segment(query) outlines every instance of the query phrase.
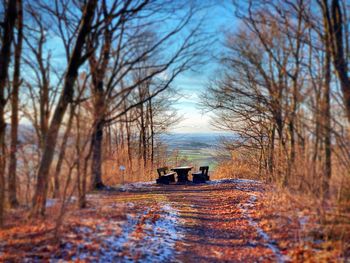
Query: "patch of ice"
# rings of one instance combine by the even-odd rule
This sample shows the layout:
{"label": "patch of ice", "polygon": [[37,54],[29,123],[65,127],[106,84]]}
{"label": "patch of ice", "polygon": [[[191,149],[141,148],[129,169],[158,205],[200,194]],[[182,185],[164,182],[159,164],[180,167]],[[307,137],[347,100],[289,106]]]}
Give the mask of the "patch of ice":
{"label": "patch of ice", "polygon": [[[174,260],[175,243],[182,238],[178,212],[168,204],[161,202],[159,210],[147,217],[146,215],[152,212],[151,208],[147,209],[142,213],[137,215],[131,214],[127,214],[127,221],[108,221],[98,224],[95,229],[87,227],[79,227],[75,230],[84,236],[84,242],[82,246],[77,248],[77,252],[72,259],[75,260],[79,259],[94,258],[94,262],[135,262],[135,257],[137,254],[142,262],[168,262]],[[100,240],[100,247],[98,251],[90,251],[84,247],[91,241],[89,237],[96,240]],[[138,235],[136,230],[138,225],[143,219],[144,221],[142,224],[142,236]],[[121,232],[113,231],[118,227]],[[132,203],[128,203],[129,207]],[[145,221],[143,217],[147,218]]]}
{"label": "patch of ice", "polygon": [[131,251],[141,254],[142,261],[147,262],[168,262],[174,260],[174,255],[175,243],[182,238],[180,227],[178,221],[178,214],[176,210],[168,204],[163,203],[161,206],[159,213],[160,217],[154,222],[151,220],[146,220],[144,228],[146,233],[142,241],[142,247],[137,248],[137,247],[132,248]]}
{"label": "patch of ice", "polygon": [[277,262],[287,262],[291,259],[287,256],[283,255],[276,244],[278,243],[270,237],[258,224],[258,223],[253,220],[250,216],[248,210],[253,208],[255,203],[257,199],[257,195],[251,194],[249,199],[248,202],[242,205],[242,210],[243,214],[248,221],[251,226],[254,227],[260,237],[265,241],[267,246],[274,254],[277,260]]}
{"label": "patch of ice", "polygon": [[[177,219],[178,217],[177,211],[168,204],[161,204],[160,211],[156,212],[161,216],[155,221],[151,219],[145,221],[144,228],[145,233],[142,240],[133,240],[133,236],[128,242],[130,251],[132,255],[140,255],[141,262],[172,262],[174,258],[175,243],[182,238],[180,227]],[[124,259],[128,262],[134,262],[134,259],[126,256]]]}
{"label": "patch of ice", "polygon": [[261,181],[246,179],[239,179],[227,178],[223,178],[225,179],[221,179],[215,180],[207,181],[208,184],[217,185],[217,184],[232,183],[252,183],[259,184],[263,183]]}
{"label": "patch of ice", "polygon": [[[61,200],[56,198],[50,198],[52,199],[47,199],[46,202],[46,208],[49,208],[54,206],[60,201],[62,201],[62,198]],[[67,203],[72,203],[78,199],[74,196],[72,196],[68,198],[64,201]]]}
{"label": "patch of ice", "polygon": [[[91,251],[85,248],[85,246],[92,242],[88,237],[84,236],[84,246],[78,247],[77,252],[72,258],[72,260],[91,258],[92,257],[94,258],[93,262],[112,262],[119,261],[115,259],[120,259],[120,255],[122,251],[123,245],[128,241],[129,237],[134,230],[138,221],[139,217],[135,217],[129,214],[127,216],[127,221],[123,223],[116,221],[108,221],[100,224],[96,226],[96,230],[90,229],[90,234],[94,240],[97,238],[102,241],[102,245],[98,251]],[[117,226],[119,229],[122,224],[122,229],[120,236],[114,231],[105,233],[105,229],[114,230]],[[80,227],[75,230],[79,231],[86,227]],[[85,230],[86,231],[80,231],[86,233],[89,231]]]}
{"label": "patch of ice", "polygon": [[235,182],[246,183],[254,183],[261,184],[262,182],[257,180],[247,179],[234,179]]}
{"label": "patch of ice", "polygon": [[88,227],[84,226],[82,226],[75,229],[78,233],[91,233],[92,231],[92,229]]}
{"label": "patch of ice", "polygon": [[122,186],[120,189],[122,191],[126,191],[138,189],[142,189],[150,186],[154,184],[153,180],[148,182],[140,182],[130,183],[123,185]]}

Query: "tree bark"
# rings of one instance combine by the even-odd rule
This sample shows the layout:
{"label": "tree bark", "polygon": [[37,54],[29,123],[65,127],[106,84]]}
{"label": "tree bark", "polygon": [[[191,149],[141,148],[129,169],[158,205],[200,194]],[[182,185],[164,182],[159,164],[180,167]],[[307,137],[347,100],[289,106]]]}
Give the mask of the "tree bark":
{"label": "tree bark", "polygon": [[102,177],[102,156],[103,134],[103,120],[98,120],[98,121],[95,126],[95,129],[92,136],[92,164],[93,184],[93,188],[96,189],[103,189],[105,185],[103,184]]}
{"label": "tree bark", "polygon": [[150,133],[151,145],[151,154],[150,158],[151,162],[151,170],[153,170],[154,160],[154,130],[153,113],[153,108],[152,101],[150,98],[149,102],[149,106],[150,122],[150,127],[151,135]]}
{"label": "tree bark", "polygon": [[350,79],[348,75],[348,68],[346,54],[344,53],[344,49],[343,44],[346,39],[344,39],[343,32],[344,25],[343,20],[342,13],[340,5],[339,0],[332,0],[331,9],[329,9],[328,0],[322,0],[321,6],[323,13],[323,17],[325,28],[326,34],[329,39],[331,55],[333,59],[333,63],[336,73],[337,77],[338,77],[343,95],[344,107],[345,105],[347,119],[350,123]]}
{"label": "tree bark", "polygon": [[53,198],[57,198],[60,197],[60,186],[59,175],[60,175],[63,162],[67,146],[68,141],[70,134],[72,126],[75,108],[74,106],[71,106],[71,109],[67,126],[66,130],[63,137],[60,151],[55,171],[54,176]]}
{"label": "tree bark", "polygon": [[145,117],[145,113],[143,104],[142,103],[140,107],[141,111],[141,115],[140,113],[141,119],[141,135],[140,133],[141,139],[141,148],[142,153],[141,153],[143,161],[143,165],[144,169],[146,169],[147,163],[147,153],[146,136],[146,132]]}
{"label": "tree bark", "polygon": [[14,58],[13,88],[12,92],[11,103],[12,110],[11,115],[11,140],[10,153],[9,170],[8,174],[9,178],[8,181],[9,203],[12,208],[18,206],[17,191],[16,173],[17,165],[17,161],[16,157],[17,153],[18,133],[18,111],[19,89],[21,84],[20,75],[20,68],[22,48],[23,34],[23,21],[22,0],[17,0],[17,42],[15,47]]}
{"label": "tree bark", "polygon": [[104,33],[104,42],[101,54],[98,61],[94,55],[91,56],[89,60],[90,68],[92,75],[93,84],[92,87],[92,92],[94,99],[94,127],[92,135],[92,173],[93,179],[92,181],[94,189],[103,189],[105,185],[103,184],[102,177],[102,157],[103,135],[104,123],[106,111],[106,105],[105,103],[106,95],[104,87],[104,81],[105,75],[110,57],[111,46],[112,40],[112,34],[108,28],[108,25],[104,25],[106,26]]}
{"label": "tree bark", "polygon": [[5,141],[6,125],[4,116],[5,112],[6,101],[5,96],[5,92],[6,84],[8,76],[8,69],[10,61],[11,53],[11,44],[13,40],[13,33],[17,14],[16,1],[8,1],[6,6],[6,10],[5,17],[3,25],[2,46],[0,52],[0,227],[4,226],[3,225],[3,220],[5,196],[5,168],[6,170],[5,146],[6,142]]}
{"label": "tree bark", "polygon": [[72,101],[74,93],[74,85],[78,74],[78,70],[82,62],[82,53],[86,38],[90,31],[97,3],[97,0],[89,0],[86,4],[81,20],[79,32],[77,38],[69,63],[62,91],[45,139],[45,145],[38,172],[36,189],[33,201],[32,217],[33,216],[45,215],[45,207],[47,194],[49,171],[53,158],[59,130],[60,126],[68,105]]}
{"label": "tree bark", "polygon": [[[129,121],[128,112],[126,112],[125,115],[125,123],[126,133],[127,151],[129,164],[128,166],[130,170],[131,172],[133,168],[132,161],[132,157],[131,140],[131,130]],[[124,101],[124,110],[126,110],[126,101]]]}
{"label": "tree bark", "polygon": [[270,134],[270,138],[268,156],[268,169],[270,181],[271,183],[274,178],[274,161],[275,143],[275,133],[276,127],[275,129],[275,124],[273,124],[272,127]]}
{"label": "tree bark", "polygon": [[324,92],[322,101],[323,123],[323,131],[325,150],[325,155],[324,174],[322,182],[322,194],[323,198],[328,198],[330,193],[330,181],[332,173],[332,164],[331,157],[332,159],[331,138],[331,123],[330,100],[330,96],[331,88],[330,90],[331,80],[331,61],[330,44],[330,40],[328,35],[326,33],[325,38],[325,50],[326,48],[324,71],[325,69]]}

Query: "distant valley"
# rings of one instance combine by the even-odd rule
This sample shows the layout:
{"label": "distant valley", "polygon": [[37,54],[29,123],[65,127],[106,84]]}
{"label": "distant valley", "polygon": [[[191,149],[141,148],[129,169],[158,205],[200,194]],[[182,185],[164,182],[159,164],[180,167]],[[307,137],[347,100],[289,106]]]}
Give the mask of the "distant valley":
{"label": "distant valley", "polygon": [[180,164],[185,165],[192,165],[198,167],[204,165],[209,165],[211,171],[215,168],[218,162],[217,157],[217,152],[220,147],[220,141],[224,138],[232,136],[225,133],[172,133],[172,134],[161,135],[161,139],[168,147],[168,153],[170,154],[175,151],[178,151],[180,157],[185,160]]}

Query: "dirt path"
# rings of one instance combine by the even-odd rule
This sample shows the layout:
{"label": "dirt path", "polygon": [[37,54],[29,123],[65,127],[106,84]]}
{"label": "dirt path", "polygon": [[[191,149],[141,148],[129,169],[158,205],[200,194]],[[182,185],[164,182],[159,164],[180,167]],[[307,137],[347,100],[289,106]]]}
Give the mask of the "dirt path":
{"label": "dirt path", "polygon": [[[283,262],[287,261],[277,244],[259,227],[259,219],[257,215],[259,200],[264,192],[264,186],[258,182],[246,180],[221,180],[199,185],[178,185],[160,186],[148,183],[142,183],[127,185],[122,190],[101,192],[89,195],[88,201],[88,208],[83,210],[72,210],[66,217],[60,236],[59,244],[54,242],[52,236],[54,225],[46,222],[36,226],[24,225],[11,228],[7,231],[0,232],[3,242],[0,241],[0,261],[49,261],[110,262],[269,262]],[[57,210],[57,206],[51,206],[47,209]]]}
{"label": "dirt path", "polygon": [[258,182],[243,180],[230,180],[217,183],[214,182],[208,185],[192,186],[181,186],[181,190],[177,185],[167,191],[167,195],[173,207],[179,211],[184,236],[181,242],[178,242],[176,247],[177,253],[176,259],[182,262],[232,262],[236,261],[253,262],[269,261],[284,262],[285,260],[274,241],[270,239],[266,233],[259,227],[257,222],[253,218],[253,214],[255,203],[263,191],[263,186]]}
{"label": "dirt path", "polygon": [[154,195],[162,196],[176,213],[176,230],[178,234],[174,249],[175,256],[167,260],[182,262],[263,262],[269,261],[280,262],[288,261],[288,258],[283,255],[275,241],[270,238],[259,226],[259,220],[256,215],[256,207],[264,190],[264,185],[256,181],[246,180],[221,180],[199,185],[190,184],[186,185],[152,186],[135,185],[127,190],[135,195],[149,191]]}

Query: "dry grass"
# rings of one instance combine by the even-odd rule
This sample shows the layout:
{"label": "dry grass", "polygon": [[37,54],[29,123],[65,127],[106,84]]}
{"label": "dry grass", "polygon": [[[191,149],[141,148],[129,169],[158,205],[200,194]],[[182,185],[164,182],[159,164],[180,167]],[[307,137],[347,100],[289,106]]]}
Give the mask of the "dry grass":
{"label": "dry grass", "polygon": [[[314,167],[312,160],[305,158],[301,154],[296,156],[296,164],[291,173],[287,187],[281,187],[281,181],[286,165],[280,158],[276,164],[274,177],[261,171],[256,158],[242,154],[235,154],[231,160],[221,163],[215,171],[214,178],[238,178],[257,179],[264,182],[269,182],[270,187],[267,191],[261,204],[256,211],[256,216],[259,220],[263,229],[277,240],[294,240],[294,242],[280,242],[281,249],[290,250],[292,261],[301,262],[329,262],[337,258],[350,259],[350,179],[347,169],[334,158],[332,176],[330,183],[330,197],[325,200],[320,197],[320,183],[323,176],[322,167]],[[266,215],[276,215],[268,218]]]}
{"label": "dry grass", "polygon": [[[260,208],[256,211],[257,216],[260,220],[261,227],[267,231],[276,240],[294,240],[294,242],[279,242],[279,246],[283,249],[293,251],[289,254],[293,262],[330,262],[336,258],[341,259],[350,258],[350,213],[343,211],[349,208],[349,204],[336,204],[332,199],[327,202],[323,202],[316,198],[312,198],[307,194],[297,193],[275,187],[271,187],[263,197]],[[275,215],[267,219],[267,215]],[[342,214],[338,213],[343,210]]]}

